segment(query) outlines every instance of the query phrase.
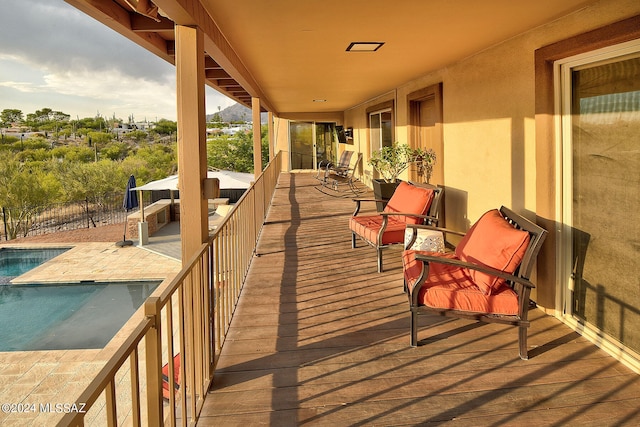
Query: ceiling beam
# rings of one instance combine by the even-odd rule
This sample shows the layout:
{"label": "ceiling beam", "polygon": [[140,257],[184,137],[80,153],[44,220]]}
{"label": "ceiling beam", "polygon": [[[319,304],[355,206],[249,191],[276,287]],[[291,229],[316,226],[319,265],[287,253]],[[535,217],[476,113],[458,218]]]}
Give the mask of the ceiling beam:
{"label": "ceiling beam", "polygon": [[174,58],[172,54],[168,52],[168,45],[165,39],[154,33],[141,32],[137,33],[132,28],[130,12],[112,0],[64,0],[69,4],[107,26],[135,43],[171,63],[174,64]]}
{"label": "ceiling beam", "polygon": [[214,80],[223,79],[229,79],[231,78],[227,72],[222,69],[206,69],[205,74],[207,79],[216,79]]}
{"label": "ceiling beam", "polygon": [[260,102],[270,111],[277,113],[258,84],[237,54],[230,45],[218,26],[211,18],[199,0],[154,0],[154,4],[178,25],[197,26],[205,33],[205,51],[234,79],[253,97],[260,98]]}
{"label": "ceiling beam", "polygon": [[205,58],[205,70],[216,69],[222,69],[222,67],[217,63],[211,57],[207,56]]}
{"label": "ceiling beam", "polygon": [[149,32],[170,31],[174,31],[174,25],[173,21],[161,16],[159,17],[160,21],[158,22],[154,20],[144,16],[137,13],[130,13],[130,21],[131,29],[135,32]]}

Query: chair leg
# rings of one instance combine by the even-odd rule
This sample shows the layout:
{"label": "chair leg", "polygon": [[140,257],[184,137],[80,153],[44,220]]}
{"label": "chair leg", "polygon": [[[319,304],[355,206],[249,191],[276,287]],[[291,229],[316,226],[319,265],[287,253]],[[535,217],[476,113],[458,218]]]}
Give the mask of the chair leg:
{"label": "chair leg", "polygon": [[381,248],[377,248],[377,265],[378,273],[381,273],[383,270],[382,254],[382,250]]}
{"label": "chair leg", "polygon": [[519,329],[519,354],[521,359],[524,360],[528,360],[527,337],[527,328],[522,326],[521,326],[517,329]]}
{"label": "chair leg", "polygon": [[412,307],[411,311],[410,326],[410,346],[413,347],[417,347],[417,318],[418,314]]}
{"label": "chair leg", "polygon": [[352,249],[355,249],[356,247],[356,235],[353,231],[352,233]]}

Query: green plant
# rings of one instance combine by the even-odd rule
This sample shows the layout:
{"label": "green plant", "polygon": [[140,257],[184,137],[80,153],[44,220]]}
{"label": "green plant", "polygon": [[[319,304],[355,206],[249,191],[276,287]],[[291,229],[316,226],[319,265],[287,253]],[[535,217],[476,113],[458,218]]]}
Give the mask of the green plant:
{"label": "green plant", "polygon": [[418,148],[414,150],[414,161],[417,167],[417,172],[419,176],[423,177],[425,183],[429,183],[433,172],[433,168],[436,162],[436,153],[432,148],[425,150]]}
{"label": "green plant", "polygon": [[394,143],[392,146],[387,146],[383,147],[379,150],[373,152],[371,157],[368,162],[379,174],[382,179],[386,182],[396,182],[400,174],[406,170],[412,163],[416,163],[418,167],[419,175],[422,170],[426,173],[427,183],[430,178],[436,158],[435,153],[432,149],[427,150],[419,149],[412,149],[409,145],[405,144]]}

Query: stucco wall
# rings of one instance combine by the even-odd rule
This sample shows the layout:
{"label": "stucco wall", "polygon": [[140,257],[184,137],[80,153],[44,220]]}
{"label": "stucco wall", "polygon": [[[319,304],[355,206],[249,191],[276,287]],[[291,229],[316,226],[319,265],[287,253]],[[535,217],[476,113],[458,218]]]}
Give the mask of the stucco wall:
{"label": "stucco wall", "polygon": [[[372,173],[366,162],[369,156],[367,133],[367,108],[390,99],[395,101],[396,140],[408,143],[408,114],[406,97],[411,92],[441,82],[443,86],[443,129],[444,153],[438,153],[439,162],[443,162],[445,192],[446,226],[464,231],[487,210],[505,205],[535,220],[536,215],[536,199],[539,192],[554,193],[556,188],[537,188],[536,171],[554,169],[553,158],[536,159],[535,110],[535,77],[534,58],[535,50],[546,45],[640,14],[640,3],[636,0],[607,0],[599,2],[570,15],[506,41],[457,63],[425,75],[373,100],[364,103],[345,112],[345,126],[354,128],[354,149],[364,152],[366,182]],[[547,308],[554,305],[555,283],[542,283],[542,290]]]}
{"label": "stucco wall", "polygon": [[[443,83],[443,131],[444,151],[436,154],[444,170],[444,181],[435,183],[445,185],[445,223],[447,227],[465,231],[487,210],[504,205],[534,220],[538,213],[537,200],[552,200],[556,185],[538,185],[537,182],[548,183],[548,179],[538,179],[537,174],[552,175],[555,167],[553,154],[538,158],[540,152],[553,153],[552,149],[536,150],[535,109],[535,74],[534,57],[536,49],[639,14],[640,4],[637,0],[603,0],[565,17],[517,36],[442,69],[431,72],[377,97],[345,111],[343,116],[331,117],[345,126],[353,128],[353,145],[340,146],[340,151],[347,149],[363,153],[363,181],[369,185],[374,174],[367,162],[370,155],[368,136],[367,109],[390,100],[394,100],[395,140],[407,143],[409,138],[407,94],[438,83]],[[547,277],[532,296],[551,310],[554,306],[556,287],[553,277]],[[277,150],[288,151],[288,121],[285,117],[276,121]],[[317,120],[322,121],[328,117],[302,117],[292,119]],[[288,171],[288,160],[284,160],[284,169]],[[549,244],[553,245],[555,240],[550,235]],[[545,218],[552,220],[545,211]],[[550,211],[545,205],[542,210]]]}

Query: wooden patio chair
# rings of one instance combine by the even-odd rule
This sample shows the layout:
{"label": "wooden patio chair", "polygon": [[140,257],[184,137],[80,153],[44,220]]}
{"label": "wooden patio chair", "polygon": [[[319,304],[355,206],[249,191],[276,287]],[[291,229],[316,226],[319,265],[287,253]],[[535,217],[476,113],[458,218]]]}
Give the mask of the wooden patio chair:
{"label": "wooden patio chair", "polygon": [[[538,253],[545,239],[547,231],[505,207],[486,212],[464,236],[453,253],[426,252],[409,249],[403,252],[403,267],[405,291],[408,296],[411,314],[410,343],[413,348],[417,345],[417,318],[419,314],[431,313],[486,322],[508,324],[519,328],[519,354],[522,359],[528,359],[527,345],[528,311],[530,307],[530,293],[534,285],[529,279]],[[448,233],[461,234],[450,230],[433,227],[424,227]]]}
{"label": "wooden patio chair", "polygon": [[357,206],[349,222],[349,226],[352,233],[352,248],[356,248],[356,237],[360,238],[376,249],[377,257],[377,268],[379,273],[383,271],[382,250],[392,245],[404,243],[405,229],[408,224],[421,224],[438,225],[438,207],[443,191],[441,187],[422,185],[418,186],[407,182],[401,182],[382,212],[371,215],[359,215],[362,202],[380,202],[380,200],[359,198],[353,199]]}

